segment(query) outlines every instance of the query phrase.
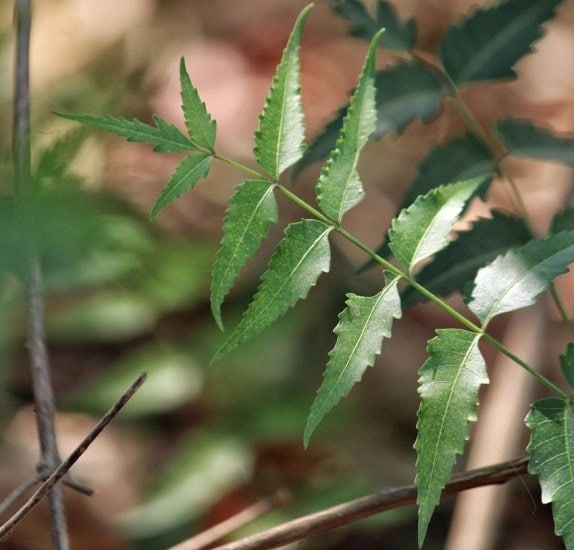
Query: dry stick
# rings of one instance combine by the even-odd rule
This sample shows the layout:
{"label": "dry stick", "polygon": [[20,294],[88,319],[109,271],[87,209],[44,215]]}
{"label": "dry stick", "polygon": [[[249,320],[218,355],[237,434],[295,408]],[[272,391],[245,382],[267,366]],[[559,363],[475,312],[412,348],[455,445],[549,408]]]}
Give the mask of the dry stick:
{"label": "dry stick", "polygon": [[[413,485],[388,489],[296,519],[249,537],[217,547],[220,550],[247,550],[276,548],[322,532],[334,529],[387,510],[414,504],[417,496],[417,488]],[[527,472],[528,456],[511,461],[465,472],[455,475],[443,490],[443,495],[491,484],[503,483],[512,478]]]}
{"label": "dry stick", "polygon": [[43,497],[51,491],[58,482],[69,470],[93,442],[102,431],[124,406],[139,388],[145,380],[147,375],[146,372],[142,372],[137,378],[99,421],[84,439],[65,460],[61,463],[22,507],[6,522],[0,528],[0,541],[2,541],[21,520],[40,502]]}
{"label": "dry stick", "polygon": [[[57,445],[54,422],[54,402],[49,362],[45,338],[44,316],[42,296],[42,277],[39,256],[34,243],[27,237],[24,243],[27,255],[27,282],[28,345],[30,358],[37,427],[40,443],[41,454],[38,472],[42,476],[53,470],[60,461]],[[33,192],[31,176],[30,126],[29,53],[32,12],[31,0],[16,0],[16,42],[13,145],[15,185],[20,213],[26,236],[28,235],[28,218],[26,210]],[[59,550],[67,550],[69,544],[64,507],[63,491],[60,485],[51,493],[49,499],[51,519],[50,523],[54,547]]]}

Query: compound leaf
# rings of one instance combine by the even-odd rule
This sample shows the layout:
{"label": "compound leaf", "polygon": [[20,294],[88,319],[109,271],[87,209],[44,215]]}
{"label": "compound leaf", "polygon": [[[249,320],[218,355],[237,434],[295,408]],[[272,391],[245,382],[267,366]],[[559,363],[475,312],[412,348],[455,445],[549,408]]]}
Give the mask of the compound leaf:
{"label": "compound leaf", "polygon": [[187,157],[180,162],[167,185],[162,191],[151,212],[150,219],[154,219],[159,213],[163,209],[186,191],[194,186],[203,177],[207,177],[211,166],[212,156],[210,153],[197,153],[199,154]]}
{"label": "compound leaf", "polygon": [[530,120],[503,119],[496,122],[496,133],[511,154],[559,162],[567,165],[574,166],[574,138],[557,137],[547,130],[535,125]]}
{"label": "compound leaf", "polygon": [[274,195],[274,185],[264,180],[249,180],[238,186],[230,200],[223,226],[224,236],[213,267],[211,289],[211,307],[212,313],[219,327],[223,329],[220,309],[224,299],[244,264],[250,259],[258,248],[263,238],[267,235],[270,223],[278,221],[277,207]]}
{"label": "compound leaf", "polygon": [[459,218],[467,202],[483,182],[483,178],[475,178],[433,189],[426,195],[420,197],[408,208],[402,211],[398,217],[394,219],[389,232],[389,245],[396,258],[411,273],[418,262],[434,254],[448,245],[448,237],[454,224]]}
{"label": "compound leaf", "polygon": [[303,24],[312,6],[312,4],[303,9],[296,22],[285,49],[274,78],[262,112],[259,118],[259,126],[255,133],[255,144],[254,153],[257,161],[262,168],[275,179],[287,168],[299,160],[304,152],[304,130],[302,104],[300,92],[300,70],[299,49]]}
{"label": "compound leaf", "polygon": [[469,421],[475,421],[479,387],[489,382],[484,360],[480,353],[478,346],[480,335],[459,329],[438,329],[436,337],[429,341],[428,348],[429,357],[419,371],[419,393],[421,397],[417,423],[418,435],[414,446],[417,452],[416,475],[418,514],[418,531],[419,547],[422,546],[433,511],[440,499],[441,493],[450,476],[457,454],[463,453],[464,441],[469,437]]}
{"label": "compound leaf", "polygon": [[539,294],[548,288],[554,278],[568,270],[568,265],[574,261],[574,231],[563,231],[542,239],[533,239],[524,246],[509,251],[478,271],[469,299],[468,306],[486,326],[494,316],[532,305]]}
{"label": "compound leaf", "polygon": [[329,271],[330,253],[328,234],[333,228],[317,220],[302,220],[288,226],[283,240],[278,245],[266,271],[263,275],[259,288],[238,326],[214,356],[213,361],[216,361],[238,346],[255,336],[282,315],[299,300],[306,297],[311,287],[315,285],[320,273]]}
{"label": "compound leaf", "polygon": [[342,221],[343,214],[363,199],[364,193],[357,171],[357,167],[360,151],[375,128],[376,119],[374,75],[375,71],[375,54],[379,33],[377,33],[371,42],[359,82],[352,96],[339,138],[322,172],[317,185],[317,200],[324,213],[338,222]]}
{"label": "compound leaf", "polygon": [[508,0],[476,10],[460,22],[450,26],[440,48],[440,57],[449,76],[458,85],[485,80],[512,79],[517,75],[512,68],[516,62],[531,51],[532,44],[542,36],[541,24],[553,18],[556,6],[563,0]]}
{"label": "compound leaf", "polygon": [[529,472],[538,476],[542,491],[541,499],[543,503],[552,502],[552,509],[556,534],[563,537],[566,548],[574,548],[574,416],[569,401],[552,398],[547,398],[534,403],[525,421],[527,426],[531,429],[531,439],[527,449],[530,455],[529,466]]}
{"label": "compound leaf", "polygon": [[[465,285],[474,279],[478,270],[511,248],[525,244],[531,239],[531,234],[522,219],[508,216],[496,211],[492,211],[492,218],[476,220],[471,229],[467,231],[459,232],[457,238],[435,256],[432,261],[419,272],[416,278],[419,283],[436,295],[446,296],[455,291],[463,292]],[[402,295],[402,303],[405,308],[425,299],[423,295],[412,287],[408,287]]]}
{"label": "compound leaf", "polygon": [[570,342],[567,347],[566,353],[560,356],[560,363],[562,372],[569,383],[570,387],[574,389],[574,342]]}
{"label": "compound leaf", "polygon": [[180,61],[180,75],[182,106],[182,110],[184,114],[185,122],[188,132],[193,142],[203,149],[214,152],[216,132],[216,123],[211,117],[206,108],[205,103],[201,101],[197,90],[193,85],[187,72],[183,56]]}
{"label": "compound leaf", "polygon": [[157,115],[153,116],[155,127],[134,119],[130,121],[122,117],[81,115],[54,113],[58,116],[90,125],[125,138],[131,142],[148,143],[154,145],[153,150],[157,152],[168,152],[172,153],[186,151],[194,151],[198,149],[196,145],[187,138],[180,130]]}
{"label": "compound leaf", "polygon": [[381,353],[382,339],[390,337],[393,318],[401,318],[401,306],[397,286],[399,277],[386,273],[387,284],[381,292],[371,297],[364,297],[349,293],[347,296],[346,307],[339,316],[339,322],[333,331],[337,336],[337,342],[329,354],[330,358],[324,374],[324,380],[313,404],[308,418],[304,436],[304,446],[308,445],[311,435],[326,414],[348,393],[355,383],[359,381],[367,367],[374,364],[375,356]]}

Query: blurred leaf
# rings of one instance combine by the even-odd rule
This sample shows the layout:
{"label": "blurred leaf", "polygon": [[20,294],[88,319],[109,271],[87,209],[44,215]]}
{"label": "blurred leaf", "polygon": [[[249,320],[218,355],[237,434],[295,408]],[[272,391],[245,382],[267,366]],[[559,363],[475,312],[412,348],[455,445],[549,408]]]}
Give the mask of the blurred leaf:
{"label": "blurred leaf", "polygon": [[466,204],[472,197],[483,180],[479,177],[437,188],[420,197],[409,207],[401,212],[398,217],[393,220],[389,233],[389,245],[396,258],[407,270],[410,275],[417,263],[431,256],[449,244],[448,237],[452,230],[453,226],[459,218]]}
{"label": "blurred leaf", "polygon": [[531,52],[533,43],[542,37],[541,25],[554,17],[555,9],[562,0],[508,0],[475,10],[460,22],[449,26],[447,33],[440,47],[440,57],[449,76],[458,85],[479,81],[515,78],[516,74],[512,68],[522,57]]}
{"label": "blurred leaf", "polygon": [[340,135],[326,165],[323,169],[316,187],[317,200],[319,205],[325,214],[340,223],[345,212],[362,200],[364,193],[357,170],[357,166],[360,153],[374,129],[376,120],[374,79],[375,65],[375,56],[378,34],[376,34],[371,43],[358,84],[351,99],[343,124]]}
{"label": "blurred leaf", "polygon": [[250,259],[259,247],[262,240],[268,233],[270,223],[276,223],[278,216],[276,200],[273,193],[275,187],[271,182],[263,180],[249,180],[236,187],[234,194],[230,199],[223,226],[224,235],[213,267],[211,287],[211,311],[219,327],[223,329],[221,314],[221,306],[225,297],[230,290],[243,265]]}
{"label": "blurred leaf", "polygon": [[279,64],[262,112],[259,118],[259,126],[255,133],[255,143],[254,154],[259,165],[270,175],[277,180],[282,172],[301,158],[304,148],[304,135],[303,112],[300,91],[300,70],[299,51],[302,29],[303,25],[312,6],[308,5],[300,14],[295,24]]}
{"label": "blurred leaf", "polygon": [[523,246],[509,251],[478,271],[468,302],[469,307],[483,323],[484,327],[497,315],[533,305],[538,295],[549,287],[554,278],[567,271],[570,263],[574,262],[574,231],[567,231],[551,235],[544,239],[534,239]]}
{"label": "blurred leaf", "polygon": [[489,383],[484,360],[478,348],[478,343],[481,335],[458,329],[437,329],[437,336],[428,343],[429,358],[420,369],[419,388],[421,403],[418,413],[418,435],[414,446],[417,452],[417,472],[415,482],[418,489],[417,499],[419,519],[418,534],[419,548],[422,547],[428,526],[434,510],[440,499],[442,490],[449,479],[457,455],[463,452],[464,442],[469,436],[469,421],[475,421],[478,402],[478,393],[480,385]]}
{"label": "blurred leaf", "polygon": [[574,138],[557,137],[547,130],[535,125],[529,120],[507,119],[496,121],[496,133],[511,154],[559,162],[574,167]]}
{"label": "blurred leaf", "polygon": [[574,342],[570,342],[567,347],[565,354],[560,355],[560,361],[561,369],[563,374],[567,380],[571,388],[574,389]]}
{"label": "blurred leaf", "polygon": [[574,208],[566,208],[555,213],[551,222],[550,233],[558,233],[562,231],[573,230],[574,228]]}
{"label": "blurred leaf", "polygon": [[574,414],[571,409],[571,403],[567,400],[550,398],[540,400],[534,403],[525,421],[527,426],[531,429],[531,440],[527,449],[530,455],[528,471],[533,474],[537,475],[542,489],[541,499],[543,503],[552,503],[552,509],[556,534],[563,537],[566,548],[574,548]]}
{"label": "blurred leaf", "polygon": [[70,178],[69,168],[72,161],[76,156],[79,150],[82,146],[88,134],[85,126],[68,132],[56,140],[46,148],[40,151],[38,157],[34,172],[34,179],[39,180],[48,179],[60,185],[66,180]]}
{"label": "blurred leaf", "polygon": [[[470,230],[459,232],[457,238],[437,254],[430,264],[426,265],[417,275],[416,281],[436,295],[447,296],[453,292],[458,291],[462,293],[466,284],[474,279],[478,270],[511,248],[525,244],[531,239],[531,235],[523,220],[505,215],[493,210],[491,219],[480,219],[475,222]],[[400,297],[404,308],[408,307],[426,298],[412,287],[408,287]]]}

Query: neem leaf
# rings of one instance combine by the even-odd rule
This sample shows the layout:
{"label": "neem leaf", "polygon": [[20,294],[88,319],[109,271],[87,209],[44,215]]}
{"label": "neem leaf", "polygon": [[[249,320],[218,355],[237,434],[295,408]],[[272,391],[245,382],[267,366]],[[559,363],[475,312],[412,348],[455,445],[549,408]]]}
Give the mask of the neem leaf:
{"label": "neem leaf", "polygon": [[459,329],[438,329],[435,338],[429,341],[428,348],[429,357],[419,371],[419,393],[421,397],[417,423],[418,435],[414,446],[417,452],[416,475],[418,514],[418,533],[419,547],[422,546],[432,514],[440,499],[442,490],[449,479],[457,454],[463,453],[464,441],[469,437],[469,421],[476,421],[476,410],[480,385],[489,383],[484,360],[478,348],[480,335]]}
{"label": "neem leaf", "polygon": [[344,213],[361,201],[364,196],[364,192],[357,171],[357,165],[361,150],[368,140],[375,127],[376,118],[374,77],[375,69],[375,55],[379,33],[374,36],[370,45],[361,76],[351,99],[339,138],[322,172],[317,185],[317,200],[324,213],[340,223]]}
{"label": "neem leaf", "polygon": [[389,245],[397,260],[411,273],[418,262],[434,254],[448,245],[448,237],[454,224],[459,218],[467,202],[484,180],[479,177],[437,188],[432,190],[426,195],[420,197],[408,208],[404,210],[393,221],[389,233]]}
{"label": "neem leaf", "polygon": [[496,133],[511,154],[559,162],[567,165],[574,166],[574,138],[559,137],[555,136],[549,131],[535,125],[529,120],[509,119],[499,120],[496,124]]}
{"label": "neem leaf", "polygon": [[180,162],[167,185],[162,191],[151,212],[150,219],[154,219],[159,213],[163,209],[186,191],[194,186],[203,177],[207,177],[211,166],[212,157],[211,153],[197,153],[199,154],[187,157]]}
{"label": "neem leaf", "polygon": [[257,161],[262,168],[276,180],[282,172],[301,158],[304,150],[304,130],[302,104],[300,92],[300,70],[299,49],[303,24],[312,6],[308,5],[301,13],[298,18],[291,34],[274,78],[262,112],[259,117],[259,126],[255,133],[255,144],[254,153]]}
{"label": "neem leaf", "polygon": [[242,267],[252,256],[258,248],[263,238],[267,235],[270,223],[277,221],[277,207],[274,195],[274,185],[264,180],[249,180],[238,186],[230,200],[223,226],[224,236],[213,267],[211,289],[211,307],[212,313],[219,327],[223,328],[220,309],[224,298],[231,288]]}
{"label": "neem leaf", "polygon": [[551,222],[550,231],[552,233],[557,233],[563,231],[570,230],[574,229],[574,208],[566,208],[555,213]]}
{"label": "neem leaf", "polygon": [[325,371],[323,383],[317,394],[308,418],[304,436],[304,446],[308,445],[311,435],[326,414],[348,393],[355,383],[359,381],[367,367],[374,364],[375,356],[381,353],[382,339],[390,337],[393,319],[401,317],[401,306],[397,286],[400,277],[386,274],[387,284],[381,292],[371,297],[364,297],[348,293],[345,310],[339,315],[339,322],[333,331],[338,335],[336,344],[329,354],[330,358]]}
{"label": "neem leaf", "polygon": [[187,72],[183,56],[180,61],[180,75],[182,106],[182,110],[184,114],[185,122],[188,132],[193,142],[203,149],[214,152],[216,132],[216,123],[207,111],[205,104],[201,100],[197,90],[193,85]]}
{"label": "neem leaf", "polygon": [[516,62],[531,51],[532,44],[542,36],[541,25],[553,17],[556,6],[563,0],[509,0],[478,9],[459,22],[450,26],[440,48],[440,57],[449,76],[457,85],[484,80],[510,79],[517,76],[512,68]]}
{"label": "neem leaf", "polygon": [[543,503],[552,502],[552,509],[556,534],[563,537],[566,548],[574,548],[574,416],[569,401],[552,398],[547,398],[534,403],[525,421],[527,426],[531,429],[531,439],[527,449],[530,455],[528,471],[538,476],[542,491],[541,499]]}
{"label": "neem leaf", "polygon": [[[496,211],[492,211],[492,218],[476,220],[471,229],[467,231],[459,232],[457,238],[435,256],[430,264],[426,265],[417,275],[416,280],[435,295],[446,296],[455,291],[463,292],[465,285],[474,279],[478,270],[511,248],[525,244],[531,239],[531,234],[522,219],[508,216]],[[408,307],[426,298],[412,287],[408,287],[401,296],[403,307]]]}
{"label": "neem leaf", "polygon": [[468,303],[469,307],[486,326],[494,316],[532,305],[539,294],[548,288],[554,278],[567,271],[570,263],[574,262],[574,231],[566,231],[541,239],[534,239],[523,246],[509,251],[478,271]]}
{"label": "neem leaf", "polygon": [[574,342],[570,342],[567,347],[566,353],[560,356],[560,363],[562,372],[565,377],[569,383],[570,387],[574,389]]}
{"label": "neem leaf", "polygon": [[157,152],[168,152],[173,153],[198,149],[180,130],[157,115],[153,116],[156,127],[144,123],[136,119],[129,121],[122,117],[81,115],[54,113],[58,116],[93,126],[125,138],[131,142],[148,143],[154,145],[153,150]]}
{"label": "neem leaf", "polygon": [[259,288],[238,326],[215,355],[212,361],[218,360],[235,348],[258,334],[282,315],[299,300],[306,297],[311,287],[315,285],[320,273],[329,271],[330,253],[328,234],[333,228],[317,220],[302,220],[299,222],[290,224],[285,231],[285,237],[278,245],[266,271],[262,276]]}

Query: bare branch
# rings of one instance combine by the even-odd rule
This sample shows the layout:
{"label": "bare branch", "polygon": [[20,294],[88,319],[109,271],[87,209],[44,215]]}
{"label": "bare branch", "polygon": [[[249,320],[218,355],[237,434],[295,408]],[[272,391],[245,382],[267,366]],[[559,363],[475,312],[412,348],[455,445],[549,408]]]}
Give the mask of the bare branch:
{"label": "bare branch", "polygon": [[[255,535],[218,547],[219,550],[244,550],[276,548],[316,534],[337,528],[384,511],[416,503],[417,491],[416,486],[410,485],[397,488],[385,489],[371,495],[350,501],[288,522]],[[454,493],[481,486],[502,483],[527,472],[528,456],[511,461],[465,472],[455,475],[445,487],[443,494]]]}
{"label": "bare branch", "polygon": [[81,456],[102,431],[130,399],[146,379],[147,374],[144,371],[130,386],[125,392],[99,421],[79,445],[74,450],[55,470],[22,507],[6,522],[0,528],[0,541],[2,541],[21,520],[40,502],[42,498],[52,490],[56,484],[68,471],[72,466]]}

